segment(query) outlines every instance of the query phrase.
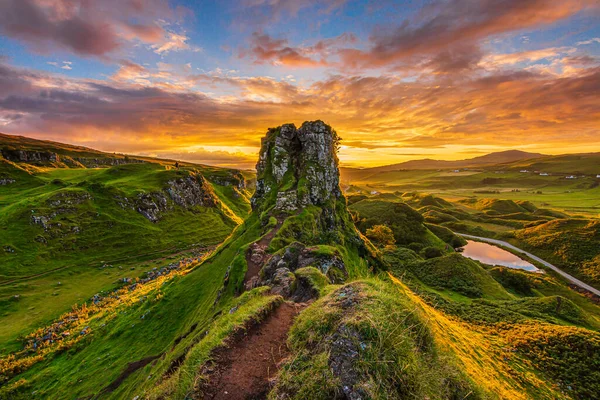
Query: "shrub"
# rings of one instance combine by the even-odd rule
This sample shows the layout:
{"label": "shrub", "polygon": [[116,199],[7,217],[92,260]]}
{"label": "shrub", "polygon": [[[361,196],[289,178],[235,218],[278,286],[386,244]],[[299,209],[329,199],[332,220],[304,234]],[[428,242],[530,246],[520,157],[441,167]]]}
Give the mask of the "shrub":
{"label": "shrub", "polygon": [[505,267],[495,267],[490,272],[491,276],[505,288],[511,290],[520,295],[529,296],[533,295],[532,291],[533,285],[532,279],[529,277],[528,273],[521,271]]}
{"label": "shrub", "polygon": [[394,244],[395,242],[394,234],[390,228],[384,225],[375,225],[374,227],[366,230],[366,236],[372,241],[376,244],[381,247]]}

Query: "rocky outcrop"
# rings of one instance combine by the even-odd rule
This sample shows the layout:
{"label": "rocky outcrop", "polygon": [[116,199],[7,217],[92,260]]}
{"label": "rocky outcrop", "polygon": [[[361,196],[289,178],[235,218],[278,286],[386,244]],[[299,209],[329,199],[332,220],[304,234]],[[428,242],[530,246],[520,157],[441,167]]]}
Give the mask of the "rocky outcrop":
{"label": "rocky outcrop", "polygon": [[[325,254],[312,247],[308,247],[301,243],[295,242],[271,257],[261,270],[257,281],[256,286],[272,286],[272,292],[281,295],[285,298],[298,298],[304,301],[308,298],[316,297],[319,293],[310,293],[310,288],[300,279],[294,275],[295,271],[308,267],[312,267],[316,269],[326,277],[329,283],[342,283],[348,276],[344,263],[338,254]],[[256,247],[251,247],[252,257],[260,257],[264,259],[264,252],[257,253]]]}
{"label": "rocky outcrop", "polygon": [[274,207],[276,210],[291,211],[311,205],[323,206],[342,197],[341,191],[339,187],[339,173],[336,152],[339,139],[335,131],[322,121],[304,122],[298,130],[293,124],[286,124],[270,130],[262,141],[257,168],[257,180],[255,193],[251,201],[253,209]]}
{"label": "rocky outcrop", "polygon": [[12,184],[16,182],[16,180],[11,178],[0,178],[0,186],[2,186]]}
{"label": "rocky outcrop", "polygon": [[168,181],[168,186],[166,190],[174,202],[178,205],[187,209],[196,206],[215,207],[217,203],[213,191],[209,184],[203,176],[199,174],[190,174],[189,176]]}
{"label": "rocky outcrop", "polygon": [[138,159],[127,156],[112,156],[108,155],[105,157],[73,157],[65,155],[60,155],[54,151],[25,150],[16,148],[4,148],[0,150],[2,157],[10,161],[37,164],[52,164],[58,166],[65,166],[73,168],[81,168],[83,167],[92,168],[123,165],[130,164],[146,163],[145,160]]}
{"label": "rocky outcrop", "polygon": [[[78,206],[92,199],[91,195],[84,191],[65,191],[58,193],[46,200],[45,207],[42,212],[35,210],[31,210],[30,223],[33,225],[37,225],[43,228],[45,232],[49,233],[51,237],[61,237],[67,234],[72,233],[78,234],[81,230],[79,226],[74,226],[61,222],[60,219],[56,220],[56,217],[68,214],[74,214],[79,213]],[[41,236],[34,239],[41,243],[45,243],[47,239]]]}
{"label": "rocky outcrop", "polygon": [[246,186],[246,181],[243,175],[240,171],[232,171],[225,175],[219,176],[221,175],[214,175],[210,178],[212,182],[222,186],[231,186],[238,189],[243,190],[241,189],[246,189],[247,185]]}
{"label": "rocky outcrop", "polygon": [[154,223],[158,222],[160,218],[160,213],[169,210],[169,205],[166,196],[160,192],[155,192],[153,193],[147,193],[139,194],[135,199],[135,209],[141,214],[149,220]]}
{"label": "rocky outcrop", "polygon": [[[130,164],[141,164],[146,163],[146,161],[126,156],[122,158],[114,157],[102,157],[98,158],[80,157],[73,157],[70,162],[75,167],[79,167],[79,165],[89,168],[94,168],[106,166],[114,166]],[[65,163],[68,164],[70,163],[65,160]]]}
{"label": "rocky outcrop", "polygon": [[161,218],[163,213],[173,209],[174,204],[188,210],[192,209],[197,206],[210,207],[216,207],[218,204],[218,200],[210,185],[202,175],[198,174],[190,173],[190,175],[168,181],[166,186],[163,191],[147,193],[140,193],[136,197],[132,198],[121,196],[115,196],[116,201],[124,209],[129,208],[137,211],[150,221],[154,223],[158,222]]}
{"label": "rocky outcrop", "polygon": [[18,162],[41,163],[50,163],[59,162],[60,158],[58,154],[53,152],[45,151],[19,150],[21,149],[8,149],[4,148],[1,151],[3,157],[9,161]]}

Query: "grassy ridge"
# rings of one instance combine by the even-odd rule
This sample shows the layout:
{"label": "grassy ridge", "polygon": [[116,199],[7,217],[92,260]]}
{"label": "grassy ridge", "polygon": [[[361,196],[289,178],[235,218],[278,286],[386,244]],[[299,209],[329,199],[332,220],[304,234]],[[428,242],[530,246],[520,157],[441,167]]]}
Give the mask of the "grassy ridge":
{"label": "grassy ridge", "polygon": [[[151,269],[199,252],[220,243],[249,212],[248,194],[224,180],[230,178],[233,171],[209,167],[186,165],[177,169],[169,162],[153,162],[121,165],[105,168],[57,168],[46,165],[39,166],[0,159],[0,176],[15,181],[0,187],[0,268],[0,322],[0,351],[15,350],[19,345],[16,339],[40,325],[48,323],[73,305],[89,299],[94,293],[115,287],[121,278],[136,278]],[[169,181],[198,173],[207,178],[217,202],[217,207],[194,206],[188,209],[173,204],[161,214],[158,222],[153,223],[136,210],[133,205],[123,205],[123,198],[134,199],[138,194],[162,192]]]}
{"label": "grassy ridge", "polygon": [[[36,364],[13,381],[13,385],[20,380],[25,381],[14,391],[13,398],[20,394],[26,398],[33,389],[41,397],[67,398],[98,394],[102,388],[117,378],[129,363],[149,357],[164,354],[163,360],[157,367],[153,382],[161,378],[173,361],[180,356],[185,349],[200,338],[221,310],[231,308],[232,293],[225,291],[219,301],[215,302],[227,269],[238,253],[238,248],[260,236],[260,225],[252,218],[237,229],[235,237],[224,244],[208,260],[188,274],[170,280],[145,295],[142,300],[131,303],[126,302],[118,309],[102,318],[92,320],[89,324],[91,333],[77,346],[67,351],[47,356],[42,362]],[[123,393],[139,389],[139,385],[147,379],[142,371],[137,371],[108,397],[122,398]],[[175,345],[175,338],[186,336]]]}
{"label": "grassy ridge", "polygon": [[435,345],[435,340],[431,331],[411,302],[383,280],[371,279],[357,281],[337,289],[314,304],[299,317],[292,330],[289,340],[293,355],[283,368],[276,385],[268,398],[313,399],[325,399],[357,396],[374,399],[403,398],[456,398],[473,399],[482,398],[482,390],[468,379],[451,355]]}

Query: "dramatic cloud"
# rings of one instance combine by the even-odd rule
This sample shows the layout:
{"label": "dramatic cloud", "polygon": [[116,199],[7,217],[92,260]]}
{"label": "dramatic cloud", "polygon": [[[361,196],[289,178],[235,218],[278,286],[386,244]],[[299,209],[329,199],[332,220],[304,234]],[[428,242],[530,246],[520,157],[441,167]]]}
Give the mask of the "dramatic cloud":
{"label": "dramatic cloud", "polygon": [[[598,7],[598,3],[592,0],[567,0],[563,1],[543,0],[449,0],[435,2],[423,8],[413,20],[406,20],[394,29],[381,29],[371,36],[371,47],[367,50],[349,48],[340,52],[345,65],[355,68],[369,68],[387,66],[415,57],[421,57],[431,55],[450,59],[450,65],[462,65],[472,63],[480,53],[477,47],[482,40],[490,36],[551,23],[564,19],[588,7]],[[453,58],[458,60],[458,64],[452,62]]]}
{"label": "dramatic cloud", "polygon": [[[474,145],[485,143],[490,145],[509,146],[517,142],[522,146],[556,143],[566,147],[575,136],[578,144],[597,142],[597,122],[600,118],[600,105],[597,94],[600,90],[600,68],[590,67],[571,77],[555,78],[531,72],[504,73],[463,81],[458,87],[449,83],[435,86],[417,82],[409,83],[393,77],[335,76],[304,87],[266,77],[239,77],[191,75],[184,79],[196,85],[194,91],[174,90],[128,83],[115,79],[112,83],[80,79],[72,79],[0,65],[0,119],[6,132],[29,134],[37,132],[47,138],[84,144],[110,151],[117,150],[148,154],[176,154],[178,159],[211,161],[231,165],[231,156],[246,166],[248,157],[253,157],[265,128],[290,121],[298,123],[306,119],[321,118],[333,124],[345,140],[341,159],[361,160],[376,149],[388,149],[390,160],[394,154],[392,146],[420,149],[451,145]],[[117,75],[128,79],[155,73],[133,63],[125,63]],[[235,95],[221,97],[200,94],[198,88],[209,90],[211,86],[229,87]],[[206,155],[205,151],[226,151],[234,156],[221,154]],[[380,156],[373,162],[384,162]]]}
{"label": "dramatic cloud", "polygon": [[32,46],[35,51],[47,52],[55,48],[64,49],[85,56],[104,56],[117,50],[127,41],[138,40],[149,43],[160,43],[168,33],[155,21],[174,17],[174,12],[165,0],[107,0],[97,1],[75,0],[1,0],[0,5],[0,30],[3,34],[25,42]]}
{"label": "dramatic cloud", "polygon": [[[265,128],[287,122],[321,119],[335,126],[344,139],[340,156],[345,164],[373,165],[397,162],[413,155],[429,155],[445,158],[463,157],[474,149],[502,150],[516,146],[538,152],[589,151],[600,148],[599,130],[600,110],[600,59],[598,34],[594,28],[600,9],[597,0],[423,0],[405,3],[332,0],[250,0],[215,2],[185,2],[195,10],[189,14],[176,7],[177,0],[0,0],[0,31],[10,53],[0,59],[0,131],[91,146],[102,150],[134,153],[225,165],[251,166]],[[28,45],[26,50],[10,44],[14,38]],[[30,50],[54,55],[50,58],[28,54]],[[56,53],[57,49],[76,54]]]}
{"label": "dramatic cloud", "polygon": [[240,58],[252,58],[255,64],[269,63],[273,65],[282,65],[292,67],[309,67],[326,66],[330,64],[327,60],[328,57],[336,52],[339,47],[357,42],[356,37],[352,34],[346,33],[336,37],[319,41],[310,46],[303,46],[289,47],[287,39],[274,39],[269,34],[254,32],[251,37],[249,49],[241,49],[239,53]]}

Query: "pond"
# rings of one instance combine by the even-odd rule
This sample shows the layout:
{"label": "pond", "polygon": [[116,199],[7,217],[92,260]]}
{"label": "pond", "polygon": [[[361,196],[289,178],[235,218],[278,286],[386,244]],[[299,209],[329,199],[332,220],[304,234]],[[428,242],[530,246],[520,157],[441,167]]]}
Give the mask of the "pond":
{"label": "pond", "polygon": [[486,243],[468,240],[462,251],[463,256],[476,260],[488,265],[499,265],[509,267],[509,268],[520,269],[532,272],[543,272],[532,264],[505,250],[499,247]]}

